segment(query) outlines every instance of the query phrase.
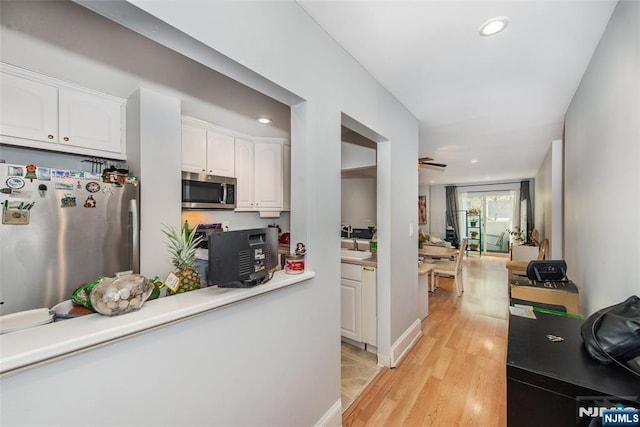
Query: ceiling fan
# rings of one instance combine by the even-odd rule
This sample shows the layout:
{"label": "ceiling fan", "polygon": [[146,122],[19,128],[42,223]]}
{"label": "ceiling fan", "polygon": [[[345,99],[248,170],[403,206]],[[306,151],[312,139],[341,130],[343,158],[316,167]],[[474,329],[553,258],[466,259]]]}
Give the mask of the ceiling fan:
{"label": "ceiling fan", "polygon": [[423,157],[418,159],[418,166],[432,166],[444,168],[448,165],[441,163],[433,162],[434,159],[429,157]]}

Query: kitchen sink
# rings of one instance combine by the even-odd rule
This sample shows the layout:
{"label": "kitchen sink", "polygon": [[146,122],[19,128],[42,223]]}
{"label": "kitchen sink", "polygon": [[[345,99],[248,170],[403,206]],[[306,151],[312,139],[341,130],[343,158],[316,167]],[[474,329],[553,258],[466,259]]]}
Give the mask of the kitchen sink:
{"label": "kitchen sink", "polygon": [[341,248],[341,257],[347,259],[361,260],[363,259],[370,258],[371,256],[371,252],[369,251],[359,251],[348,249]]}

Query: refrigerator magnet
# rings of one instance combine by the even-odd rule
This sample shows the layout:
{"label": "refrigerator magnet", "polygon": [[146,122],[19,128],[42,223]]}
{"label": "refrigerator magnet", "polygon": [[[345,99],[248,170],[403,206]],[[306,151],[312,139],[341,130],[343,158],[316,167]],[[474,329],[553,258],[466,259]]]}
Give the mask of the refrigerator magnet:
{"label": "refrigerator magnet", "polygon": [[49,168],[38,167],[37,170],[37,179],[43,181],[50,181],[51,179],[51,169]]}
{"label": "refrigerator magnet", "polygon": [[91,193],[95,193],[99,191],[100,189],[101,188],[99,183],[94,181],[90,181],[92,182],[88,182],[85,187],[87,191]]}
{"label": "refrigerator magnet", "polygon": [[36,172],[37,168],[34,164],[30,164],[25,167],[26,171],[25,178],[30,180],[30,182],[34,182],[32,181],[37,178]]}
{"label": "refrigerator magnet", "polygon": [[74,189],[73,184],[66,182],[55,182],[55,189],[66,190],[72,190]]}
{"label": "refrigerator magnet", "polygon": [[24,187],[25,183],[24,179],[20,178],[22,177],[12,176],[14,177],[9,177],[6,181],[6,186],[10,188],[15,190]]}
{"label": "refrigerator magnet", "polygon": [[86,208],[95,208],[96,206],[96,202],[92,195],[89,195],[85,201],[83,206]]}
{"label": "refrigerator magnet", "polygon": [[7,166],[7,175],[10,176],[24,176],[23,169],[21,166]]}
{"label": "refrigerator magnet", "polygon": [[71,194],[66,194],[61,200],[61,207],[64,208],[69,207],[73,207],[77,206],[76,197]]}
{"label": "refrigerator magnet", "polygon": [[46,195],[47,190],[48,192],[48,187],[44,184],[40,184],[38,187],[39,194],[41,198],[44,198]]}

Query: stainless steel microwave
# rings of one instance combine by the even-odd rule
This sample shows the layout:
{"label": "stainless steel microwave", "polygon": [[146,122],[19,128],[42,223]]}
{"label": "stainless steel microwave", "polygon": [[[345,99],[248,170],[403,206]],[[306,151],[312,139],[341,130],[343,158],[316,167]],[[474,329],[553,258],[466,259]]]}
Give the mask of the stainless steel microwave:
{"label": "stainless steel microwave", "polygon": [[182,208],[187,209],[235,209],[236,205],[235,191],[236,187],[236,178],[218,176],[186,172],[182,172]]}

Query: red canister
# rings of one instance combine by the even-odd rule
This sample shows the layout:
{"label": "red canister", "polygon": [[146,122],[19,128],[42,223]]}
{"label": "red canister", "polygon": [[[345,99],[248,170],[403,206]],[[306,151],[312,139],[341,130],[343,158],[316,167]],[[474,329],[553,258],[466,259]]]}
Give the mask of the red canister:
{"label": "red canister", "polygon": [[305,262],[304,255],[285,255],[285,273],[290,274],[300,274],[304,272]]}

